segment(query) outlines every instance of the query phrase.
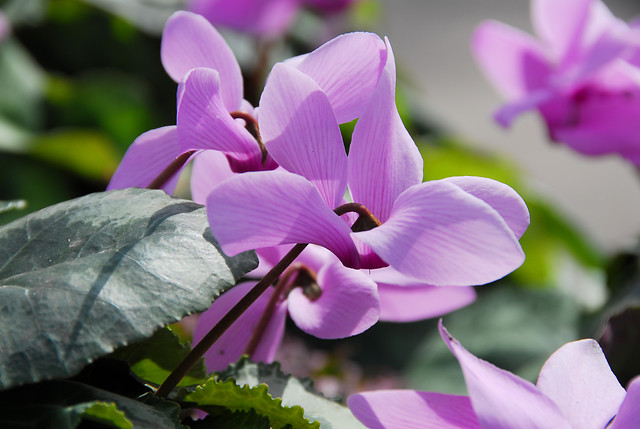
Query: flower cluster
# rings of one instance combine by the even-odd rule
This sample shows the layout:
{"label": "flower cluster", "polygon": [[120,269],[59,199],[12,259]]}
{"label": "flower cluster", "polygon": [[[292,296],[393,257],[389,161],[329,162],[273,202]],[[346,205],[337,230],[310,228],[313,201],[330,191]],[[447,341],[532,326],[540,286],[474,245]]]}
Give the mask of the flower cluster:
{"label": "flower cluster", "polygon": [[496,114],[496,121],[507,127],[517,115],[528,110],[536,109],[545,121],[551,139],[568,145],[575,150],[587,155],[619,154],[636,165],[640,165],[640,136],[636,131],[637,121],[640,116],[640,35],[637,24],[628,25],[614,17],[601,0],[571,0],[560,2],[552,0],[532,0],[532,20],[538,39],[519,30],[496,21],[488,21],[481,24],[474,33],[472,47],[477,61],[489,79],[508,101]]}
{"label": "flower cluster", "polygon": [[351,396],[348,401],[350,408],[359,420],[371,429],[486,428],[517,429],[523,428],[628,429],[640,427],[640,377],[636,377],[629,385],[627,391],[621,386],[609,366],[597,342],[589,339],[568,343],[556,351],[546,362],[535,385],[478,358],[469,352],[445,330],[440,321],[440,333],[461,366],[469,393],[469,397],[407,390],[365,392]]}

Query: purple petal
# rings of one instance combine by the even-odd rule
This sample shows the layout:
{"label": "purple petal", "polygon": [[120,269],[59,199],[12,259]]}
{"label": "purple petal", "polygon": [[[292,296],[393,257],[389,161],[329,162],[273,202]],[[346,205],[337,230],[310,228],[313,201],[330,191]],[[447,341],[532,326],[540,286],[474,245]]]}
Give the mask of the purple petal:
{"label": "purple petal", "polygon": [[[539,107],[545,103],[549,102],[556,94],[552,89],[545,88],[533,91],[523,98],[508,103],[503,106],[494,113],[494,118],[502,127],[508,127],[518,115],[525,112]],[[553,118],[560,117],[564,119],[565,110],[563,109],[550,116]]]}
{"label": "purple petal", "polygon": [[526,230],[530,222],[530,218],[528,209],[522,198],[509,186],[498,181],[486,178],[469,176],[462,177],[454,177],[443,179],[443,181],[455,184],[463,190],[489,204],[493,209],[497,211],[518,238],[520,238]]}
{"label": "purple petal", "polygon": [[380,297],[380,320],[398,322],[411,322],[444,315],[472,303],[476,297],[476,293],[472,287],[452,287],[427,285],[405,276],[390,268],[381,268],[383,269],[372,270],[370,276],[378,284],[378,293]]}
{"label": "purple petal", "polygon": [[339,127],[327,98],[318,85],[309,77],[297,70],[281,63],[273,67],[260,101],[259,119],[260,131],[269,153],[278,164],[291,172],[304,176],[316,186],[328,206],[333,209],[341,202],[346,188],[347,172],[347,158]]}
{"label": "purple petal", "polygon": [[326,94],[334,110],[338,123],[348,122],[360,116],[368,100],[376,87],[386,60],[386,46],[378,36],[372,33],[355,32],[338,36],[302,58],[294,59],[290,64],[311,77],[322,89]]}
{"label": "purple petal", "polygon": [[450,336],[440,321],[439,325],[441,335],[461,366],[473,408],[483,428],[501,429],[528,428],[538,428],[571,429],[571,426],[554,403],[542,393],[531,383],[476,357],[461,346],[459,342]]}
{"label": "purple petal", "polygon": [[242,77],[239,65],[232,51],[222,37],[209,22],[201,16],[190,12],[178,11],[173,14],[167,22],[162,36],[161,57],[164,68],[174,81],[180,82],[188,71],[195,68],[204,67],[218,71],[222,83],[221,96],[227,111],[232,111],[240,108],[243,95],[243,88]]}
{"label": "purple petal", "polygon": [[524,255],[516,237],[504,220],[489,204],[465,192],[455,184],[442,181],[432,181],[411,187],[399,196],[388,220],[377,228],[353,234],[367,244],[386,262],[401,273],[411,276],[425,283],[437,286],[466,286],[483,284],[501,278],[521,265],[524,260]]}
{"label": "purple petal", "polygon": [[226,156],[223,152],[209,150],[200,152],[194,159],[192,166],[191,181],[191,194],[193,201],[201,204],[205,204],[207,196],[215,186],[234,175],[230,167]]}
{"label": "purple petal", "polygon": [[371,429],[422,429],[426,428],[461,429],[480,429],[480,424],[474,412],[468,397],[437,393],[408,390],[382,390],[351,395],[346,402],[353,414],[366,426]]}
{"label": "purple petal", "polygon": [[186,151],[196,149],[209,149],[222,151],[244,165],[249,169],[258,170],[262,168],[262,153],[256,141],[240,122],[232,118],[223,104],[220,95],[220,80],[219,75],[215,70],[203,68],[196,68],[188,72],[179,87],[178,96],[177,124],[181,150]]}
{"label": "purple petal", "polygon": [[423,170],[423,162],[420,152],[404,126],[395,104],[395,86],[396,82],[394,56],[391,47],[387,42],[387,62],[378,85],[365,110],[355,127],[349,154],[349,188],[354,201],[363,204],[383,223],[388,217],[395,200],[407,188],[422,182]]}
{"label": "purple petal", "polygon": [[618,413],[610,428],[611,429],[625,429],[640,428],[640,407],[638,406],[640,403],[640,376],[633,379],[628,386],[625,398],[619,409]]}
{"label": "purple petal", "polygon": [[350,227],[330,209],[326,205],[314,186],[302,177],[285,171],[275,170],[266,172],[252,172],[240,174],[225,181],[213,190],[207,200],[207,211],[212,232],[221,245],[224,252],[231,255],[254,248],[296,243],[314,243],[331,250],[347,266],[358,266],[357,254],[350,236]]}
{"label": "purple petal", "polygon": [[557,62],[567,63],[578,54],[583,33],[589,20],[589,12],[596,0],[564,0],[560,2],[553,0],[533,0],[531,9],[533,28],[553,53],[553,57]]}
{"label": "purple petal", "polygon": [[333,262],[325,265],[317,274],[318,284],[322,290],[321,296],[313,302],[306,297],[300,288],[293,289],[289,295],[288,300],[289,314],[299,328],[306,332],[319,338],[328,339],[343,338],[361,333],[369,328],[378,321],[379,311],[378,295],[376,285],[367,275],[359,271],[344,267],[335,257]]}
{"label": "purple petal", "polygon": [[537,384],[539,390],[554,402],[571,423],[573,427],[588,429],[604,428],[607,424],[616,414],[625,396],[625,391],[612,372],[606,359],[596,340],[587,339],[583,340],[567,343],[551,355],[542,368]]}
{"label": "purple petal", "polygon": [[529,35],[515,28],[496,21],[485,21],[476,28],[472,40],[472,50],[476,60],[487,77],[498,90],[509,100],[515,100],[525,97],[528,92],[546,86],[550,71],[543,49],[539,42]]}
{"label": "purple petal", "polygon": [[[271,287],[239,317],[205,354],[205,363],[209,371],[219,371],[225,369],[229,364],[237,361],[242,355],[252,335],[265,308],[273,289]],[[211,307],[200,316],[194,330],[193,337],[194,345],[200,342],[203,338],[234,305],[244,297],[255,284],[251,283],[242,283],[225,292],[215,300]],[[286,305],[279,303],[273,316],[267,327],[251,360],[269,363],[273,361],[276,352],[283,337],[286,314]]]}
{"label": "purple petal", "polygon": [[[180,153],[178,141],[178,135],[175,126],[167,126],[148,131],[136,138],[129,148],[107,186],[107,190],[120,189],[131,187],[145,188],[171,164]],[[181,169],[161,187],[170,195],[175,189]]]}
{"label": "purple petal", "polygon": [[188,5],[188,9],[204,16],[212,23],[255,35],[272,37],[283,33],[289,26],[298,8],[298,0],[232,0],[191,0]]}
{"label": "purple petal", "polygon": [[640,91],[628,92],[623,90],[612,92],[593,88],[581,92],[573,103],[573,121],[553,126],[551,130],[554,140],[563,142],[579,152],[589,155],[600,155],[610,153],[617,153],[640,166],[640,136],[637,132],[637,119],[640,114]]}

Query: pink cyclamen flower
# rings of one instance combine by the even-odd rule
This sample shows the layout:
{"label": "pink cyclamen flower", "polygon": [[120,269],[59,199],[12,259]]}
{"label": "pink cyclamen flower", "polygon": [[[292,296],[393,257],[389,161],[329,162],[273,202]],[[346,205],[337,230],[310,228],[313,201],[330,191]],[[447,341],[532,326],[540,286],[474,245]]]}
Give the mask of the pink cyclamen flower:
{"label": "pink cyclamen flower", "polygon": [[494,116],[502,126],[508,126],[516,116],[527,110],[536,109],[545,120],[551,140],[565,143],[582,154],[593,155],[617,153],[640,166],[640,136],[636,131],[637,122],[640,117],[640,33],[614,17],[601,0],[532,0],[532,21],[539,40],[517,29],[495,21],[486,21],[477,28],[473,36],[472,49],[477,61],[489,79],[508,101]]}
{"label": "pink cyclamen flower", "polygon": [[[260,101],[259,114],[260,129],[269,153],[282,168],[267,172],[251,172],[233,177],[214,188],[207,200],[207,209],[212,231],[225,252],[232,255],[249,249],[293,243],[313,243],[329,249],[347,266],[357,268],[379,268],[388,265],[405,275],[435,286],[463,286],[483,284],[504,276],[520,265],[524,258],[518,239],[528,225],[529,219],[525,204],[513,190],[504,184],[484,178],[462,177],[422,183],[422,159],[413,141],[404,127],[395,105],[395,66],[391,49],[387,41],[387,62],[377,87],[356,124],[348,157],[345,151],[336,115],[326,91],[306,74],[286,63],[276,65],[270,75]],[[353,216],[339,216],[333,211],[344,202],[347,185],[354,202],[366,206],[382,225],[352,233]]]}
{"label": "pink cyclamen flower", "polygon": [[[309,246],[280,277],[279,282],[286,282],[284,296],[277,297],[276,308],[251,358],[255,361],[272,362],[283,336],[285,320],[287,313],[300,329],[319,338],[328,339],[343,338],[361,333],[377,322],[379,317],[378,296],[375,283],[365,273],[343,266],[337,258],[326,250],[316,246]],[[278,285],[267,290],[221,337],[205,355],[205,361],[209,370],[219,370],[236,361],[243,353],[273,293],[279,289]],[[201,315],[194,330],[195,344],[253,287],[254,283],[243,283],[231,289],[216,299],[210,309]],[[258,249],[260,267],[248,276],[264,274],[284,256],[289,247]]]}
{"label": "pink cyclamen flower", "polygon": [[[166,71],[179,85],[177,97],[177,125],[149,131],[143,134],[132,144],[111,180],[108,190],[134,186],[145,187],[180,155],[195,151],[212,150],[224,152],[236,172],[274,169],[276,164],[261,148],[255,138],[245,127],[245,118],[255,118],[256,113],[251,105],[243,99],[243,81],[239,65],[229,46],[211,24],[201,16],[180,10],[170,17],[163,32],[161,56]],[[376,86],[386,57],[386,47],[380,37],[370,33],[350,33],[333,39],[311,53],[292,59],[290,63],[325,88],[340,122],[349,122],[357,117]],[[162,188],[171,194],[177,180],[177,174]]]}
{"label": "pink cyclamen flower", "polygon": [[632,429],[640,427],[640,377],[635,378],[630,384],[627,391],[619,384],[597,342],[590,339],[567,343],[550,356],[541,371],[536,385],[531,383],[476,357],[461,346],[439,323],[441,335],[459,362],[464,374],[469,396],[462,396],[407,390],[396,390],[365,392],[350,396],[347,403],[355,416],[370,429],[482,428],[487,429],[522,429],[527,428],[546,429]]}
{"label": "pink cyclamen flower", "polygon": [[187,9],[203,16],[213,24],[258,36],[267,37],[276,37],[286,32],[291,25],[301,7],[306,5],[324,13],[334,13],[343,10],[351,4],[354,0],[190,0]]}

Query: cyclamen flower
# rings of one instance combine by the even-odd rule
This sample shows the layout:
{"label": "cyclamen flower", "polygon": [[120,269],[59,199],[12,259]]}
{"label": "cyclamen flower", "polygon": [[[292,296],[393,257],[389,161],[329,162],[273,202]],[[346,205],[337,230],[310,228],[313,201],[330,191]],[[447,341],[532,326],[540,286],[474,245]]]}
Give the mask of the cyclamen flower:
{"label": "cyclamen flower", "polygon": [[499,22],[489,21],[482,23],[473,34],[472,49],[477,61],[489,79],[508,101],[496,114],[495,118],[502,126],[508,126],[516,116],[527,110],[536,109],[545,120],[551,140],[565,143],[582,154],[593,155],[617,153],[640,166],[640,136],[636,131],[640,110],[640,33],[612,15],[600,0],[532,0],[532,14],[533,26],[539,39]]}
{"label": "cyclamen flower", "polygon": [[359,420],[371,429],[456,428],[515,429],[531,428],[544,429],[634,429],[640,427],[640,377],[636,377],[629,385],[627,391],[619,384],[597,342],[589,339],[567,343],[550,356],[541,371],[536,386],[531,383],[476,357],[461,346],[444,328],[440,321],[440,333],[462,367],[469,395],[462,396],[407,390],[395,390],[366,392],[349,396],[348,403],[350,409]]}
{"label": "cyclamen flower", "polygon": [[[268,170],[277,166],[260,146],[255,137],[245,127],[246,120],[253,121],[256,113],[251,105],[242,98],[243,84],[240,68],[231,50],[219,33],[201,16],[188,12],[180,11],[172,15],[165,26],[162,39],[162,62],[169,75],[179,84],[177,99],[177,126],[171,126],[145,132],[132,144],[110,182],[108,190],[134,186],[145,187],[179,156],[203,150],[221,151],[226,154],[235,171]],[[349,122],[357,117],[376,86],[386,57],[386,47],[379,37],[370,33],[351,33],[333,39],[311,53],[292,59],[290,63],[325,89],[341,122]],[[175,187],[178,173],[162,188],[171,193]]]}
{"label": "cyclamen flower", "polygon": [[291,25],[297,13],[301,7],[307,5],[326,13],[334,13],[343,10],[351,4],[354,0],[191,0],[186,9],[204,16],[213,24],[231,28],[238,31],[265,37],[276,37],[287,31]]}
{"label": "cyclamen flower", "polygon": [[[484,178],[462,177],[422,183],[422,160],[417,148],[403,125],[395,105],[395,67],[391,49],[387,41],[387,62],[377,87],[356,125],[348,157],[345,151],[335,113],[327,93],[310,77],[285,63],[276,65],[270,75],[260,101],[259,118],[260,130],[270,155],[282,168],[266,172],[249,172],[229,179],[215,188],[207,199],[207,210],[212,231],[225,252],[232,255],[249,249],[294,243],[313,243],[329,249],[347,266],[355,268],[379,268],[388,265],[405,275],[435,286],[462,286],[483,284],[504,276],[520,265],[524,258],[518,239],[528,225],[528,212],[521,198],[506,185]],[[339,216],[333,211],[343,203],[347,184],[353,201],[366,207],[381,222],[380,226],[365,225],[362,231],[352,232],[353,216]]]}

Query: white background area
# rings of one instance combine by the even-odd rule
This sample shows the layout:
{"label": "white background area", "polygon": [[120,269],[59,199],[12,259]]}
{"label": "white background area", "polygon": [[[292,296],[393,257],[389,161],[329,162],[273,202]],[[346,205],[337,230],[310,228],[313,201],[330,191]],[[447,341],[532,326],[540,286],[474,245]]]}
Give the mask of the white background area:
{"label": "white background area", "polygon": [[[470,37],[476,25],[484,19],[496,19],[531,33],[528,0],[380,0],[384,12],[377,33],[389,36],[401,72],[417,86],[420,92],[421,107],[449,133],[488,151],[500,153],[513,161],[525,174],[533,188],[548,199],[576,224],[603,250],[611,252],[632,246],[640,234],[640,172],[631,164],[616,156],[598,157],[585,157],[563,145],[551,144],[547,138],[545,126],[534,112],[519,116],[509,129],[502,129],[491,118],[493,111],[501,104],[501,100],[474,62],[469,46]],[[640,2],[604,1],[616,15],[627,20],[640,14]],[[640,134],[640,117],[637,128]]]}

